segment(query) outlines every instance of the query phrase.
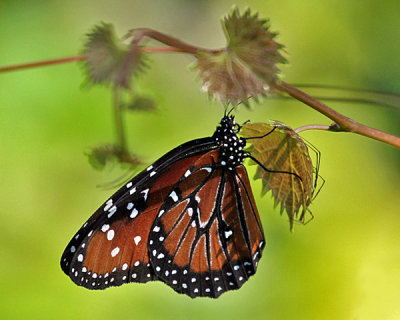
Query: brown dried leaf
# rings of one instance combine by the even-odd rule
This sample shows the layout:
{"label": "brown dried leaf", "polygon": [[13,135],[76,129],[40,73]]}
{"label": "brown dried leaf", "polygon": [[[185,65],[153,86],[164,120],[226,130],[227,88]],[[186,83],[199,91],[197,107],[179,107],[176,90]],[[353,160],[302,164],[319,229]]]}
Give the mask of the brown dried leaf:
{"label": "brown dried leaf", "polygon": [[135,97],[126,103],[122,104],[122,107],[130,111],[144,111],[153,112],[157,110],[157,107],[154,101],[154,100],[149,97],[143,96],[135,96]]}
{"label": "brown dried leaf", "polygon": [[197,61],[194,68],[198,69],[203,85],[202,89],[210,95],[224,103],[230,103],[234,105],[245,102],[252,97],[256,98],[267,94],[278,79],[279,70],[277,64],[286,62],[285,58],[278,51],[283,47],[273,40],[276,35],[269,30],[268,21],[259,19],[257,14],[252,15],[249,9],[242,14],[235,7],[230,15],[222,20],[222,24],[227,40],[227,46],[224,50],[213,52],[200,52],[196,55]]}
{"label": "brown dried leaf", "polygon": [[110,84],[122,87],[129,88],[131,79],[139,70],[143,69],[144,63],[143,56],[137,43],[132,42],[129,46],[117,38],[113,26],[110,24],[103,23],[95,27],[87,36],[84,52],[87,58],[85,62],[85,66],[90,82],[109,85]]}
{"label": "brown dried leaf", "polygon": [[112,144],[103,144],[88,151],[86,154],[88,157],[89,162],[94,169],[98,170],[102,170],[109,166],[117,164],[127,164],[132,167],[136,167],[142,163],[139,158],[135,155],[123,150],[119,146]]}
{"label": "brown dried leaf", "polygon": [[248,123],[242,126],[241,134],[246,138],[261,137],[270,132],[266,137],[247,140],[251,143],[250,152],[251,156],[260,162],[267,169],[273,171],[283,171],[286,173],[268,172],[259,165],[254,179],[261,179],[263,184],[263,194],[271,190],[276,204],[281,203],[281,214],[285,209],[289,218],[291,230],[293,227],[293,223],[300,210],[302,211],[299,221],[304,222],[305,218],[305,214],[311,202],[313,195],[313,165],[306,145],[300,136],[289,127],[279,122],[272,122],[272,124],[262,123]]}

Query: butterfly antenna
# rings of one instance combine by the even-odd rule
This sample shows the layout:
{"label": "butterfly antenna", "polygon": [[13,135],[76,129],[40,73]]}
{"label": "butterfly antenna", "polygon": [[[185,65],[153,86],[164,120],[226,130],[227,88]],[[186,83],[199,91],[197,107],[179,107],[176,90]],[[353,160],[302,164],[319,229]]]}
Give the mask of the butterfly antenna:
{"label": "butterfly antenna", "polygon": [[232,107],[227,114],[228,117],[231,113],[232,113],[235,108],[235,106],[232,106]]}

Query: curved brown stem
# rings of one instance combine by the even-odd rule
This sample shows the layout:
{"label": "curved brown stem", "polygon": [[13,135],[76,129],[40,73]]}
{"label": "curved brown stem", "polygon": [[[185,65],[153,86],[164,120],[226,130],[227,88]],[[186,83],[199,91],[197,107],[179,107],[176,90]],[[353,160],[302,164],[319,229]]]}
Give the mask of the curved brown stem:
{"label": "curved brown stem", "polygon": [[336,130],[332,130],[332,127],[327,125],[306,125],[295,129],[294,131],[297,133],[298,133],[309,130],[321,130],[330,131],[334,131]]}
{"label": "curved brown stem", "polygon": [[138,28],[130,31],[125,37],[126,38],[133,37],[133,41],[140,42],[142,38],[147,37],[151,38],[160,42],[166,45],[180,50],[186,53],[195,54],[201,51],[212,53],[216,53],[221,51],[223,49],[215,49],[217,50],[202,48],[197,46],[191,45],[178,39],[173,37],[150,28]]}
{"label": "curved brown stem", "polygon": [[400,149],[400,137],[395,136],[359,123],[337,112],[326,105],[310,96],[304,92],[282,81],[274,86],[275,88],[280,91],[288,94],[294,98],[304,103],[336,122],[336,131],[353,132],[377,140],[390,144]]}

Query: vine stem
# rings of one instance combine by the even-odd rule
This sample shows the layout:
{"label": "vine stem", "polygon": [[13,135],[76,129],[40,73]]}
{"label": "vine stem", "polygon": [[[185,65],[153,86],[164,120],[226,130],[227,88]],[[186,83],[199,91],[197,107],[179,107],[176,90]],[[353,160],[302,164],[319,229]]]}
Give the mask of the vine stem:
{"label": "vine stem", "polygon": [[337,130],[332,130],[332,127],[327,125],[306,125],[295,129],[294,131],[297,133],[298,133],[309,130],[320,130],[331,131],[335,131]]}
{"label": "vine stem", "polygon": [[[224,49],[209,49],[203,48],[189,44],[171,36],[149,28],[138,28],[130,31],[124,38],[133,37],[133,42],[138,43],[145,37],[149,37],[166,45],[169,47],[145,47],[141,48],[142,51],[148,53],[161,53],[159,52],[168,53],[166,52],[174,53],[179,52],[193,54],[199,53],[199,51],[211,53],[217,53],[222,51]],[[86,60],[87,56],[83,54],[75,56],[57,59],[53,59],[29,63],[0,67],[0,73],[43,66]]]}
{"label": "vine stem", "polygon": [[127,143],[125,137],[125,133],[122,114],[121,105],[120,92],[119,88],[115,87],[113,89],[113,102],[114,116],[116,132],[118,145],[121,149],[123,155],[127,153]]}
{"label": "vine stem", "polygon": [[0,67],[0,73],[5,72],[14,71],[31,68],[45,66],[57,64],[66,63],[85,60],[87,56],[83,55],[78,55],[70,57],[54,59],[40,61],[28,63],[13,65],[8,66]]}
{"label": "vine stem", "polygon": [[304,92],[282,81],[276,84],[275,83],[275,88],[282,92],[286,93],[309,106],[328,117],[336,123],[333,127],[336,132],[350,132],[358,134],[377,140],[387,143],[400,149],[400,137],[395,136],[379,130],[359,123],[337,112],[326,105],[310,96]]}
{"label": "vine stem", "polygon": [[147,37],[151,38],[164,44],[170,47],[177,49],[181,52],[192,54],[197,54],[198,52],[217,53],[222,51],[225,49],[211,49],[203,48],[189,44],[178,39],[150,28],[138,28],[130,31],[124,38],[133,37],[133,41],[140,42],[142,38]]}
{"label": "vine stem", "polygon": [[[73,62],[86,60],[87,59],[86,55],[80,55],[63,58],[45,60],[28,63],[12,65],[0,67],[0,73],[20,70],[52,65]],[[146,53],[186,53],[188,52],[181,48],[169,47],[145,47],[140,50]]]}
{"label": "vine stem", "polygon": [[[304,103],[333,120],[335,124],[331,126],[330,131],[345,132],[352,132],[377,140],[387,143],[400,149],[400,138],[379,130],[359,123],[337,112],[318,100],[293,86],[282,81],[275,84],[275,88],[280,91],[288,94],[294,98]],[[211,50],[202,48],[188,44],[180,40],[152,29],[145,28],[131,30],[127,37],[133,36],[133,41],[136,43],[140,42],[142,38],[149,37],[162,43],[170,47],[151,47],[141,48],[145,52],[180,52],[194,54],[203,51],[213,53],[219,52],[224,49]],[[70,57],[58,59],[46,60],[37,62],[0,67],[0,73],[10,71],[26,69],[36,67],[78,61],[86,60],[86,55],[78,55]],[[121,132],[117,133],[120,145],[123,149],[126,148],[126,141],[124,141],[124,133],[121,125]],[[117,114],[122,112],[117,110],[116,103],[114,103],[114,107],[117,121]],[[114,99],[118,99],[118,93],[114,91]]]}

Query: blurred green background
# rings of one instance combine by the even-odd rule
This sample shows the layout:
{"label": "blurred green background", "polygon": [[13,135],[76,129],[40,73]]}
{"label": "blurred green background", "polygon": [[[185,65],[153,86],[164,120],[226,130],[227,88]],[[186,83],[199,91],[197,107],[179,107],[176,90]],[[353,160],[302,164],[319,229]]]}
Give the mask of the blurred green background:
{"label": "blurred green background", "polygon": [[[0,74],[0,318],[5,319],[270,319],[400,319],[400,151],[388,145],[356,135],[306,131],[303,136],[314,144],[322,153],[321,175],[327,180],[325,186],[312,206],[315,219],[306,226],[297,226],[291,235],[286,216],[280,217],[269,195],[260,199],[260,184],[255,182],[253,187],[268,243],[257,272],[240,290],[226,293],[217,300],[189,298],[178,294],[162,283],[132,284],[97,292],[75,286],[59,267],[59,259],[69,240],[82,224],[113,191],[100,189],[95,186],[113,180],[121,174],[119,170],[99,172],[90,167],[84,153],[89,148],[114,139],[110,91],[100,87],[82,90],[83,74],[75,63]],[[400,5],[398,0],[374,0],[354,1],[332,0],[235,1],[240,8],[248,6],[271,20],[273,30],[281,32],[278,41],[285,44],[290,65],[282,68],[288,83],[308,82],[355,86],[400,92]],[[218,19],[231,9],[232,1],[151,0],[147,1],[36,1],[0,0],[0,65],[5,65],[74,55],[80,52],[85,33],[99,21],[112,22],[120,36],[133,27],[151,27],[198,45],[208,47],[221,47],[225,43]],[[149,163],[181,143],[191,139],[211,135],[223,113],[223,108],[202,94],[195,74],[186,68],[192,58],[179,54],[160,54],[151,56],[152,68],[139,82],[139,89],[157,100],[159,112],[151,114],[139,113],[126,115],[129,146]],[[331,124],[329,120],[298,102],[270,100],[255,106],[253,111],[240,108],[237,118],[241,123],[248,119],[255,121],[280,120],[295,128],[307,124]],[[337,110],[363,123],[400,135],[400,112],[382,107],[341,103],[329,103]],[[253,177],[254,167],[248,173]]]}

